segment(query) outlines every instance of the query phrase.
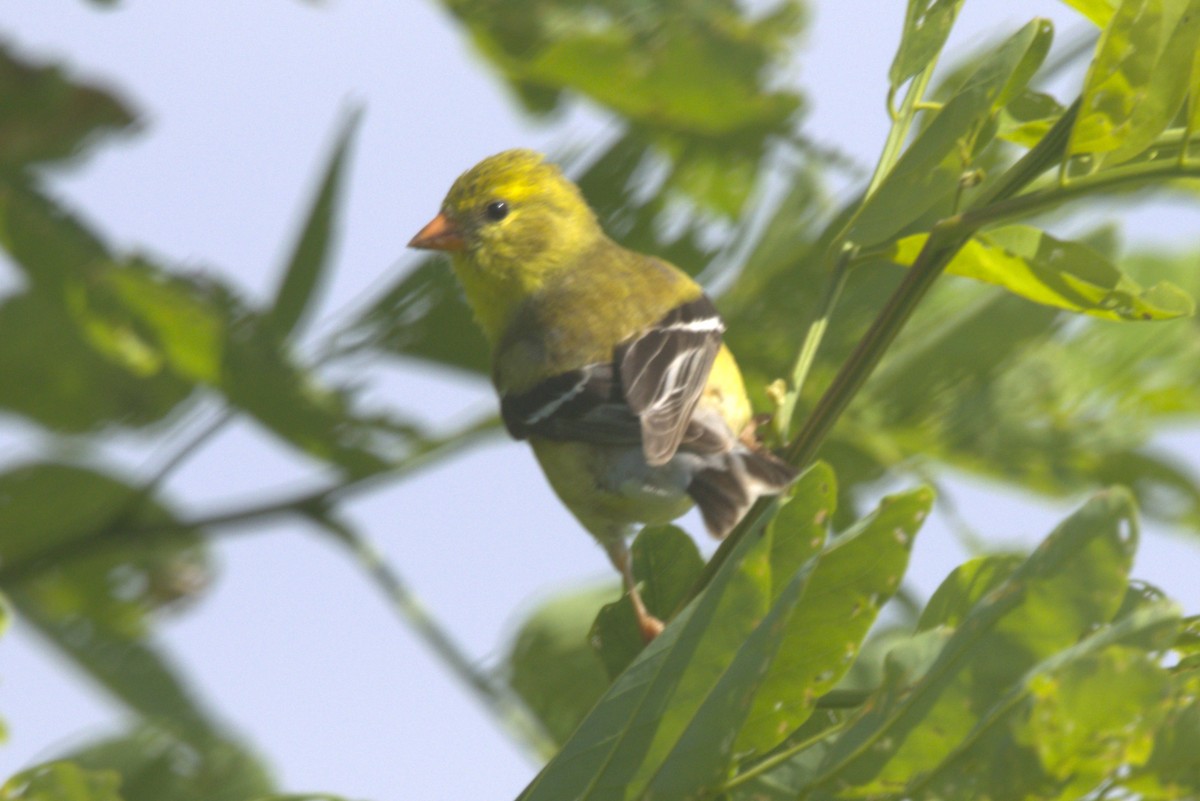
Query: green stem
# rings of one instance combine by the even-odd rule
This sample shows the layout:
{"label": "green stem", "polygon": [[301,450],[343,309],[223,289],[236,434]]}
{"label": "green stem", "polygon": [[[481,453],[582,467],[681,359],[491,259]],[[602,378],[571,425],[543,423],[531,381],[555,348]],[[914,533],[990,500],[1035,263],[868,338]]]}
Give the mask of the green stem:
{"label": "green stem", "polygon": [[792,372],[791,384],[776,414],[776,429],[784,440],[788,437],[798,400],[816,357],[820,345],[827,330],[830,317],[844,287],[848,268],[854,258],[856,249],[847,243],[843,247],[841,255],[827,278],[817,309],[816,317],[810,324]]}
{"label": "green stem", "polygon": [[962,226],[975,230],[983,226],[1028,216],[1049,210],[1082,196],[1103,192],[1128,184],[1167,180],[1178,178],[1200,178],[1200,164],[1181,164],[1177,161],[1163,162],[1147,162],[1115,168],[1073,179],[1066,183],[1040,191],[1017,196],[986,206],[975,208],[961,215],[959,222]]}
{"label": "green stem", "polygon": [[57,543],[25,559],[6,563],[0,567],[0,585],[21,580],[60,563],[143,542],[152,537],[216,528],[229,528],[280,516],[304,514],[384,482],[405,478],[442,457],[452,454],[490,434],[496,428],[496,419],[490,416],[465,426],[455,433],[428,443],[419,451],[386,471],[340,481],[319,489],[307,491],[273,501],[237,507],[187,520],[139,521],[135,516],[145,501],[140,490],[133,490],[131,497],[139,503],[122,502],[114,515],[107,516],[101,523],[78,538]]}
{"label": "green stem", "polygon": [[549,759],[557,750],[557,745],[521,700],[507,688],[477,669],[467,653],[427,610],[399,574],[370,543],[351,528],[321,513],[312,519],[333,535],[334,539],[344,546],[387,599],[396,613],[460,682],[464,684],[496,720],[523,743],[542,761]]}
{"label": "green stem", "polygon": [[[864,201],[876,191],[900,157],[927,87],[932,77],[937,61],[935,57],[909,84],[904,100],[892,119],[892,123],[878,162],[864,196]],[[843,230],[848,230],[849,225]]]}

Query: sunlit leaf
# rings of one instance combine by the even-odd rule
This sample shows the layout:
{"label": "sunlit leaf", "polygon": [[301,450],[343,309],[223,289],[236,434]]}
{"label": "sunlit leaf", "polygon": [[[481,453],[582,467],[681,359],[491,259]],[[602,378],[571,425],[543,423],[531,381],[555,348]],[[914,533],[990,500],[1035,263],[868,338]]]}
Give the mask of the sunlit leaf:
{"label": "sunlit leaf", "polygon": [[1023,727],[1017,730],[1018,741],[1034,747],[1047,773],[1061,780],[1070,780],[1085,792],[1110,773],[1113,765],[1140,765],[1148,759],[1153,748],[1155,727],[1166,711],[1169,675],[1144,652],[1118,646],[1070,663],[1052,674],[1037,676],[1031,684],[1033,707]]}
{"label": "sunlit leaf", "polygon": [[1074,8],[1098,27],[1103,28],[1107,27],[1120,0],[1062,0],[1068,5]]}
{"label": "sunlit leaf", "polygon": [[1137,155],[1147,148],[1175,117],[1185,98],[1200,36],[1200,0],[1122,0],[1102,36],[1085,82],[1082,107],[1071,136],[1068,152],[1072,154],[1093,154],[1097,162],[1115,164]]}
{"label": "sunlit leaf", "polygon": [[[1112,320],[1165,320],[1194,314],[1194,301],[1183,289],[1164,281],[1145,290],[1093,249],[1080,243],[1056,239],[1032,226],[1011,225],[978,234],[962,247],[947,267],[947,272],[1000,286],[1033,302]],[[928,237],[923,234],[901,239],[888,252],[889,261],[908,266],[914,262]]]}
{"label": "sunlit leaf", "polygon": [[1032,147],[1038,143],[1061,117],[1065,108],[1048,94],[1026,90],[1001,109],[996,136],[999,138],[1026,147]]}
{"label": "sunlit leaf", "polygon": [[116,773],[109,771],[89,771],[69,762],[53,762],[28,769],[12,777],[0,787],[0,801],[125,801],[119,792],[120,778]]}
{"label": "sunlit leaf", "polygon": [[[915,536],[929,511],[934,496],[928,489],[920,489],[885,499],[877,510],[833,541],[819,559],[799,607],[785,630],[779,656],[773,663],[737,743],[737,749],[764,752],[778,744],[810,716],[817,699],[833,687],[852,664],[864,638],[882,607],[900,585]],[[822,505],[816,506],[816,515],[828,519],[833,495],[831,485]]]}
{"label": "sunlit leaf", "polygon": [[1096,497],[1065,522],[1014,572],[970,610],[927,674],[911,689],[892,685],[883,699],[841,736],[826,757],[815,783],[843,782],[874,792],[897,790],[940,763],[972,729],[979,714],[996,700],[996,688],[1009,686],[1036,663],[1071,644],[1092,627],[1109,620],[1119,607],[1136,541],[1132,499],[1127,493],[1111,490]]}

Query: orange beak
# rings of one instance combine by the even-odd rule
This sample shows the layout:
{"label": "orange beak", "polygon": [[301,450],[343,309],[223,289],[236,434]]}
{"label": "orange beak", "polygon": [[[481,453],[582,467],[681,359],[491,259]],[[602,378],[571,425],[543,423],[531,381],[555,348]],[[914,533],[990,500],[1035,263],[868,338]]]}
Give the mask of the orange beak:
{"label": "orange beak", "polygon": [[465,249],[466,243],[452,221],[443,213],[439,213],[414,236],[407,246],[414,248],[448,251],[460,251]]}

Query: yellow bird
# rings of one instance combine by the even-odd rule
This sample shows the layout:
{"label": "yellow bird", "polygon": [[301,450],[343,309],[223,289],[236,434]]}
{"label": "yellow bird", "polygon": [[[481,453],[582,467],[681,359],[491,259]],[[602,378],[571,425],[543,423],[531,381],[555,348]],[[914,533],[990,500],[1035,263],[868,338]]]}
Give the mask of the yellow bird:
{"label": "yellow bird", "polygon": [[456,179],[437,216],[412,239],[409,247],[447,251],[468,303],[492,348],[492,377],[506,428],[514,438],[528,440],[553,490],[584,527],[597,539],[622,575],[647,641],[660,632],[663,624],[647,612],[635,585],[626,541],[637,523],[668,523],[696,504],[711,535],[724,538],[760,495],[778,493],[792,481],[797,471],[758,445],[753,436],[752,413],[738,366],[721,339],[725,326],[712,302],[688,275],[665,261],[622,248],[607,236],[577,186],[536,152],[512,149],[486,159]]}

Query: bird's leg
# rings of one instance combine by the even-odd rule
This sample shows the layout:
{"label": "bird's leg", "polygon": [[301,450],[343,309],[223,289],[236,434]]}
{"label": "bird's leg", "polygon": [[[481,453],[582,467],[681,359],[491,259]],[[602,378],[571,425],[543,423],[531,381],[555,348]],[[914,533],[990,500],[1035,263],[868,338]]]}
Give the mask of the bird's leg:
{"label": "bird's leg", "polygon": [[615,538],[604,543],[604,547],[612,563],[621,574],[634,609],[641,635],[645,643],[649,643],[663,631],[664,625],[662,621],[648,612],[638,591],[632,571],[632,559],[624,538]]}

